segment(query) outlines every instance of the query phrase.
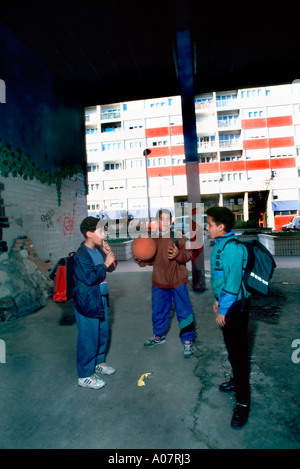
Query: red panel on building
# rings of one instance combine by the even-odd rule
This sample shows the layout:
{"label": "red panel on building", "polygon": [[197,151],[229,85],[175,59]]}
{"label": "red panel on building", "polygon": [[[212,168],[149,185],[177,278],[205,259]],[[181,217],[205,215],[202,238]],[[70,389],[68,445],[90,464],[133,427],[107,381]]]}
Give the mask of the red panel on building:
{"label": "red panel on building", "polygon": [[151,152],[147,157],[149,158],[154,157],[164,156],[175,155],[182,155],[184,158],[185,152],[184,145],[177,145],[175,146],[170,146],[172,147],[166,146],[161,146],[150,147],[148,148],[152,151]]}
{"label": "red panel on building", "polygon": [[292,116],[279,116],[277,117],[271,117],[267,118],[267,126],[270,127],[284,126],[293,125],[293,121]]}
{"label": "red panel on building", "polygon": [[234,171],[235,172],[240,171],[244,171],[246,168],[245,161],[232,161],[228,162],[221,162],[220,165],[220,171],[223,172],[230,172]]}
{"label": "red panel on building", "polygon": [[283,147],[289,147],[294,146],[294,137],[282,137],[278,138],[269,138],[269,146],[270,148]]}
{"label": "red panel on building", "polygon": [[220,172],[220,165],[217,161],[216,163],[200,163],[199,166],[199,173],[205,174],[209,173],[213,173]]}
{"label": "red panel on building", "polygon": [[185,175],[186,173],[186,166],[184,165],[177,165],[179,166],[169,167],[171,166],[165,167],[148,168],[147,173],[149,178],[152,177],[160,177],[174,175]]}
{"label": "red panel on building", "polygon": [[262,160],[252,160],[254,161],[249,160],[244,163],[246,163],[246,167],[245,169],[249,171],[254,170],[258,170],[269,169],[270,167],[270,160],[268,159],[264,159]]}
{"label": "red panel on building", "polygon": [[166,156],[170,155],[170,147],[168,146],[158,146],[153,147],[149,147],[149,148],[151,151],[151,153],[146,157],[148,158],[160,156]]}
{"label": "red panel on building", "polygon": [[245,119],[241,121],[241,125],[242,129],[252,129],[256,128],[284,126],[293,125],[293,120],[291,115],[287,115],[289,116],[281,116],[264,118],[250,119]]}
{"label": "red panel on building", "polygon": [[264,139],[258,139],[244,140],[243,143],[243,147],[245,150],[254,149],[259,149],[268,148],[268,139],[266,138],[262,138]]}
{"label": "red panel on building", "polygon": [[289,147],[294,146],[294,137],[279,137],[277,138],[272,138],[254,139],[244,140],[243,143],[243,147],[245,150],[256,149],[270,148],[285,147]]}
{"label": "red panel on building", "polygon": [[170,126],[169,129],[169,134],[172,135],[183,135],[183,126]]}
{"label": "red panel on building", "polygon": [[163,136],[176,135],[183,135],[183,127],[181,126],[172,126],[168,127],[164,127],[152,128],[145,129],[145,137],[148,138],[159,137]]}
{"label": "red panel on building", "polygon": [[169,134],[169,128],[167,127],[159,127],[157,128],[153,128],[145,129],[145,137],[148,138],[156,137],[161,136],[168,136]]}
{"label": "red panel on building", "polygon": [[258,128],[262,128],[267,126],[267,120],[264,118],[259,118],[255,119],[251,119],[243,120],[241,121],[241,125],[242,129],[249,129]]}
{"label": "red panel on building", "polygon": [[273,158],[275,159],[271,159],[271,163],[270,164],[272,169],[283,168],[292,168],[296,167],[296,159],[294,158]]}

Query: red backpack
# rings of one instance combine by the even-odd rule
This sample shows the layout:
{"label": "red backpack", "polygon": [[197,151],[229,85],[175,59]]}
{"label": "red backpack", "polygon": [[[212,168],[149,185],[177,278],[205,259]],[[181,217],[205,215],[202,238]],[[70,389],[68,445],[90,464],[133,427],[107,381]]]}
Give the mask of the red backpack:
{"label": "red backpack", "polygon": [[54,282],[53,291],[53,302],[65,302],[73,297],[74,282],[73,278],[74,266],[74,256],[75,252],[72,252],[66,257],[59,259],[49,276]]}

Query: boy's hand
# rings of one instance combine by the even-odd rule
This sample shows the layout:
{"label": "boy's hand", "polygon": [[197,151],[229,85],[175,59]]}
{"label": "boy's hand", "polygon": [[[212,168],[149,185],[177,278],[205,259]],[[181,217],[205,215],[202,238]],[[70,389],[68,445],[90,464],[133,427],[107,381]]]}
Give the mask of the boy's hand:
{"label": "boy's hand", "polygon": [[225,317],[227,317],[218,313],[217,314],[216,318],[216,322],[220,327],[224,327],[225,325]]}
{"label": "boy's hand", "polygon": [[137,264],[141,264],[143,261],[137,258],[131,250],[131,254],[134,260]]}
{"label": "boy's hand", "polygon": [[107,254],[104,264],[108,267],[112,264],[113,264],[116,259],[116,258],[113,252],[111,251],[110,250]]}
{"label": "boy's hand", "polygon": [[173,259],[177,256],[179,251],[175,243],[173,243],[173,246],[169,246],[168,251],[168,259]]}
{"label": "boy's hand", "polygon": [[105,254],[109,254],[107,253],[111,252],[111,248],[109,244],[105,241],[104,241],[102,245],[102,248]]}

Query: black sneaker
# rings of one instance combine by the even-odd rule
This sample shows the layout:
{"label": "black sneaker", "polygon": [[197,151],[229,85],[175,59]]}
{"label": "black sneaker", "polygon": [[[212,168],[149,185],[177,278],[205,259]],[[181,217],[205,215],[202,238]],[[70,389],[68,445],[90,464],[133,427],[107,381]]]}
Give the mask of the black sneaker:
{"label": "black sneaker", "polygon": [[233,379],[232,378],[227,382],[225,382],[220,385],[219,388],[220,391],[223,392],[227,393],[235,391],[235,388]]}
{"label": "black sneaker", "polygon": [[153,335],[155,336],[152,337],[146,342],[144,344],[145,347],[152,347],[157,345],[162,344],[166,342],[166,340],[165,336],[161,336],[161,337]]}
{"label": "black sneaker", "polygon": [[244,405],[237,403],[236,407],[234,409],[232,418],[231,423],[231,427],[234,429],[239,429],[243,428],[246,424],[248,420],[248,416],[250,411],[250,406],[248,405]]}

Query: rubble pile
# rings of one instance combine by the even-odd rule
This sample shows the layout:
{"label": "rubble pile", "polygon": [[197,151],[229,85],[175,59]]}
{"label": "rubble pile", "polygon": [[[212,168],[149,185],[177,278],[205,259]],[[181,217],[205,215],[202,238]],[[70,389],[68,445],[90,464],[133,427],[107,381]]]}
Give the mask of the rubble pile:
{"label": "rubble pile", "polygon": [[49,297],[52,293],[53,283],[49,278],[49,274],[54,266],[52,262],[45,262],[38,258],[37,254],[30,239],[26,237],[19,237],[15,242],[13,247],[9,253],[3,252],[0,256],[0,322],[9,321],[32,313],[40,309],[46,305]]}

